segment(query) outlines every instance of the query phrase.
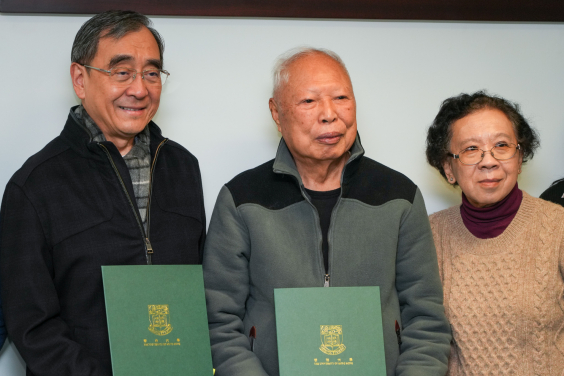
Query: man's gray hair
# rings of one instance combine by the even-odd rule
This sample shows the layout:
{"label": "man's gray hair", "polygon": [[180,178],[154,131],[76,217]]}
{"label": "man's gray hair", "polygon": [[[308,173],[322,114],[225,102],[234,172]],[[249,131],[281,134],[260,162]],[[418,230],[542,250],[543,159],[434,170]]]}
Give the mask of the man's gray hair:
{"label": "man's gray hair", "polygon": [[84,23],[77,33],[72,47],[71,56],[71,61],[82,65],[90,63],[96,55],[100,38],[111,37],[115,39],[119,39],[131,32],[139,31],[142,27],[146,27],[152,34],[155,38],[159,49],[161,65],[163,63],[164,41],[160,35],[152,26],[151,20],[147,17],[137,12],[131,11],[111,10],[96,15]]}
{"label": "man's gray hair", "polygon": [[321,48],[306,47],[302,46],[303,47],[297,47],[287,51],[279,56],[273,68],[273,90],[272,94],[273,98],[282,85],[288,83],[290,74],[287,69],[292,63],[304,57],[317,54],[322,54],[332,59],[340,65],[350,79],[350,76],[346,67],[343,61],[338,54],[330,50]]}

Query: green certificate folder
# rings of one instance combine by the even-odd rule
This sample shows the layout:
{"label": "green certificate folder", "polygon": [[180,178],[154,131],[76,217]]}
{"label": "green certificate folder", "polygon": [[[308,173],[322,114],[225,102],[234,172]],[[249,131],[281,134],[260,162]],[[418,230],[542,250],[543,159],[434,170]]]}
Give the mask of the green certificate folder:
{"label": "green certificate folder", "polygon": [[131,376],[180,375],[209,376],[213,375],[202,270],[201,265],[152,265],[150,266],[102,266],[105,299],[113,372],[114,376]]}
{"label": "green certificate folder", "polygon": [[311,376],[321,375],[326,376],[341,375],[386,376],[386,370],[379,287],[321,287],[319,288],[305,288],[275,289],[274,293],[280,376],[306,375]]}

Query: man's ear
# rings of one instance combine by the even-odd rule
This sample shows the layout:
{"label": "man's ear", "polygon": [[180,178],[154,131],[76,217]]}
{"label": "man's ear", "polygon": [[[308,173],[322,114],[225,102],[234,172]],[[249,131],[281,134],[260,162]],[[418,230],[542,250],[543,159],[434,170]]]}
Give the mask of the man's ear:
{"label": "man's ear", "polygon": [[269,101],[269,108],[271,112],[271,115],[273,119],[277,125],[278,131],[281,132],[281,128],[279,118],[279,110],[277,105],[273,98],[270,98]]}
{"label": "man's ear", "polygon": [[85,75],[87,75],[85,67],[77,63],[73,62],[70,67],[70,73],[74,90],[76,94],[79,99],[84,100],[85,98]]}

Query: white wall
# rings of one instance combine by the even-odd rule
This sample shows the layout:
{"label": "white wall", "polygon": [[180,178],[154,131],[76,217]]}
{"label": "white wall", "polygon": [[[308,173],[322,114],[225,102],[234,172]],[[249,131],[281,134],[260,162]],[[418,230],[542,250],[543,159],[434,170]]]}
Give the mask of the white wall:
{"label": "white wall", "polygon": [[[564,24],[519,24],[295,20],[231,19],[157,17],[152,20],[166,41],[165,66],[171,73],[162,97],[160,110],[155,119],[165,135],[184,145],[199,158],[203,176],[206,209],[209,218],[219,187],[238,173],[273,158],[279,138],[267,106],[271,88],[270,71],[275,57],[289,48],[304,44],[332,49],[341,55],[350,70],[357,100],[359,130],[368,156],[404,173],[421,187],[430,213],[460,203],[459,191],[452,189],[425,163],[424,144],[426,128],[433,119],[442,100],[449,96],[484,88],[520,103],[525,115],[540,133],[542,147],[520,177],[519,186],[536,197],[554,180],[564,175]],[[2,138],[0,173],[0,193],[12,174],[29,157],[61,131],[70,106],[77,104],[69,77],[70,49],[77,30],[88,17],[70,16],[25,16],[0,14],[0,134]],[[25,375],[23,364],[11,346],[5,346],[0,355],[0,375]]]}

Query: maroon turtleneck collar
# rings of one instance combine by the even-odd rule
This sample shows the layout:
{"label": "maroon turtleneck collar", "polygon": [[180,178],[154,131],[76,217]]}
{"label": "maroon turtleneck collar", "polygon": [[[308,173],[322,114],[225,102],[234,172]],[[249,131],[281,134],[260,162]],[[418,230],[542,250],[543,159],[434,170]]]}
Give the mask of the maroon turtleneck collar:
{"label": "maroon turtleneck collar", "polygon": [[471,204],[462,192],[462,203],[460,210],[463,222],[467,229],[475,236],[481,239],[493,238],[499,236],[509,225],[515,216],[520,206],[522,200],[523,194],[516,183],[514,187],[504,199],[492,206],[483,208],[477,208]]}

